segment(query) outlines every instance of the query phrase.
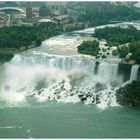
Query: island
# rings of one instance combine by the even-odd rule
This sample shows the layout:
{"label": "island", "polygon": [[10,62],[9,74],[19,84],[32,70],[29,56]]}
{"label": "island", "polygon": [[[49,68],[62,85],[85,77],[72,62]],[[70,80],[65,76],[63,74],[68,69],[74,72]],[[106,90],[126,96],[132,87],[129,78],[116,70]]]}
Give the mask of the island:
{"label": "island", "polygon": [[99,46],[99,42],[95,40],[92,41],[88,40],[90,41],[83,41],[82,44],[77,47],[78,48],[78,52],[81,53],[91,55],[93,56],[97,56],[100,50]]}
{"label": "island", "polygon": [[[128,64],[126,65],[135,64],[140,64],[140,30],[138,30],[133,26],[131,25],[126,28],[122,28],[118,26],[114,27],[108,27],[96,29],[94,35],[93,33],[93,37],[96,37],[99,41],[96,41],[97,40],[91,41],[83,41],[83,43],[76,48],[78,48],[78,52],[81,53],[97,57],[100,54],[99,40],[105,39],[107,43],[107,44],[104,45],[109,47],[107,49],[103,51],[108,51],[109,48],[111,48],[110,49],[114,47],[116,48],[112,53],[113,56],[117,56],[121,58],[121,64]],[[128,81],[128,83],[116,91],[116,99],[118,104],[126,106],[140,106],[140,82],[139,80],[135,81]],[[103,58],[102,56],[101,60]]]}
{"label": "island", "polygon": [[127,60],[131,60],[133,59],[135,63],[140,63],[140,31],[135,28],[134,26],[130,25],[129,24],[128,28],[114,27],[108,27],[101,29],[96,29],[94,34],[92,35],[100,40],[101,39],[105,39],[107,41],[107,45],[110,47],[116,46],[117,48],[117,52],[114,54],[112,55],[116,55],[119,54],[120,59],[121,58],[124,58],[126,61],[126,57],[129,53],[130,55],[127,59]]}

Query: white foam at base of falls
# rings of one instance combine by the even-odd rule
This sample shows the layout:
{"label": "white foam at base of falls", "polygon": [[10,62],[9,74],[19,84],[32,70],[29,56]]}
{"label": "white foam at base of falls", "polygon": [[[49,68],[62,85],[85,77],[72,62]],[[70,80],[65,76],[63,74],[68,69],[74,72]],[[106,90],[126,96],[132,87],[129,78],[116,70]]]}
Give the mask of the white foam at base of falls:
{"label": "white foam at base of falls", "polygon": [[15,56],[10,63],[5,64],[5,76],[2,83],[0,87],[0,92],[3,94],[0,94],[1,100],[5,100],[11,102],[26,102],[27,99],[32,97],[36,99],[36,101],[43,102],[47,100],[55,100],[58,102],[62,102],[66,103],[70,102],[73,103],[82,102],[85,104],[96,104],[103,109],[109,106],[116,106],[117,104],[116,102],[115,91],[118,87],[117,86],[113,87],[111,85],[112,82],[119,82],[118,71],[119,64],[110,63],[104,62],[100,62],[97,67],[96,63],[93,59],[86,57],[88,58],[82,56],[76,57],[45,55],[36,54],[36,55],[31,56],[15,55]]}

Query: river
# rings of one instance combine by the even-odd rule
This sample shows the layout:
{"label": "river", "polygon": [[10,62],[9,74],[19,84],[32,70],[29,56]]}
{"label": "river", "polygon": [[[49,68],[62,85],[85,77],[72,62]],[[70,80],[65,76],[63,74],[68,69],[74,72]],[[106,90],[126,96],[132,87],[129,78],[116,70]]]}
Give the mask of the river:
{"label": "river", "polygon": [[[107,59],[101,60],[97,63],[94,57],[80,54],[77,51],[77,46],[84,40],[91,40],[91,34],[94,32],[95,28],[90,28],[80,31],[76,31],[53,37],[43,42],[41,47],[35,48],[15,55],[11,61],[0,65],[0,115],[0,138],[140,138],[139,128],[140,129],[139,121],[140,123],[140,117],[139,108],[124,107],[117,104],[115,94],[115,90],[129,81],[137,79],[137,77],[139,66],[135,65],[131,67],[127,74],[124,74],[119,64],[120,58],[111,56]],[[108,26],[118,26],[126,27],[128,24],[132,24],[139,29],[140,23],[121,23],[114,25],[105,25]],[[100,47],[104,47],[105,42],[103,39],[100,43]],[[98,28],[102,28],[106,26],[95,27]]]}

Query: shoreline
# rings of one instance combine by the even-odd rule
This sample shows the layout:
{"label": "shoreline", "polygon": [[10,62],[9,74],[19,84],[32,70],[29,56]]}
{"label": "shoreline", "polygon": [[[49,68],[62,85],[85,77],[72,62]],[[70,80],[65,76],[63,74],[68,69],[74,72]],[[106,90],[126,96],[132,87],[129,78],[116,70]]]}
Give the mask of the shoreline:
{"label": "shoreline", "polygon": [[27,47],[22,47],[18,49],[12,48],[0,49],[0,62],[2,63],[3,62],[7,62],[11,60],[14,56],[14,54],[26,51],[26,50],[38,47],[40,46],[36,46],[33,44]]}
{"label": "shoreline", "polygon": [[[41,45],[40,46],[36,46],[36,45],[33,41],[32,45],[18,48],[0,48],[0,62],[4,61],[5,59],[5,62],[9,61],[13,58],[14,54],[26,51],[29,49],[36,48],[36,47],[40,47]],[[76,29],[73,30],[73,28],[65,31],[62,31],[56,34],[52,35],[49,37],[45,39],[45,40],[57,35],[65,34],[66,33],[70,33],[74,31],[81,30],[87,29],[86,28],[78,29],[80,28]],[[132,60],[131,62],[131,60],[127,60],[121,59],[122,60],[118,63],[120,64],[129,65],[133,65],[137,64]],[[125,21],[121,22],[121,21],[119,22],[114,22],[117,23],[122,23],[127,21]],[[99,59],[95,59],[95,61],[99,62],[100,61]],[[93,29],[95,27],[101,26],[100,24],[97,26],[96,26],[93,27],[92,25]],[[88,28],[92,27],[90,26],[88,27],[87,28]],[[139,22],[137,21],[139,20],[135,21],[135,22]],[[106,25],[108,24],[104,24],[102,25]],[[130,20],[129,22],[131,22]],[[83,54],[82,52],[81,54]],[[138,65],[140,65],[139,63]]]}

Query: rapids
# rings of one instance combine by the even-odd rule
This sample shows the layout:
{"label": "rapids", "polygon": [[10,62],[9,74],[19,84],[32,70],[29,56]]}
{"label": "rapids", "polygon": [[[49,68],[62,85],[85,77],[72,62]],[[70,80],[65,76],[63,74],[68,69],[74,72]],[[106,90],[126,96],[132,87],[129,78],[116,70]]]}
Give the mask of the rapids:
{"label": "rapids", "polygon": [[[91,34],[94,32],[95,28],[89,28],[84,30],[76,31],[53,37],[43,42],[41,46],[21,53],[15,54],[11,61],[0,65],[0,122],[0,138],[136,138],[140,137],[139,128],[140,130],[139,121],[140,123],[139,109],[119,106],[116,102],[115,90],[133,80],[137,80],[139,73],[139,65],[127,66],[119,64],[120,60],[119,58],[110,56],[110,59],[99,59],[97,60],[93,57],[77,53],[77,46],[84,40],[92,40]],[[129,25],[132,24],[139,29],[140,24],[131,22],[133,23],[121,23],[114,25],[108,25],[97,27],[96,28],[102,28],[108,26],[120,26],[125,28]],[[104,47],[105,41],[101,39],[100,43],[100,47]]]}
{"label": "rapids", "polygon": [[[25,102],[31,97],[36,99],[36,101],[42,102],[48,100],[55,100],[59,102],[71,102],[73,103],[82,102],[85,104],[96,104],[104,109],[108,106],[117,106],[115,94],[115,90],[127,81],[124,80],[126,75],[120,75],[119,70],[120,69],[119,64],[120,59],[115,57],[111,57],[110,59],[101,59],[97,61],[94,57],[78,54],[77,50],[77,46],[84,40],[90,40],[92,39],[91,35],[94,31],[95,28],[91,28],[89,29],[82,30],[80,31],[76,31],[66,34],[53,37],[43,42],[41,47],[29,50],[15,55],[11,61],[11,62],[3,64],[3,75],[1,79],[0,92],[0,100],[12,103],[17,102]],[[136,80],[137,78],[139,66],[133,65],[130,72],[128,76],[129,77],[128,81]],[[103,28],[107,26],[120,26],[125,27],[131,23],[120,23],[115,25],[109,25],[97,27],[98,28]],[[100,47],[103,47],[104,43],[104,40],[100,42]],[[139,27],[135,22],[134,26]]]}

